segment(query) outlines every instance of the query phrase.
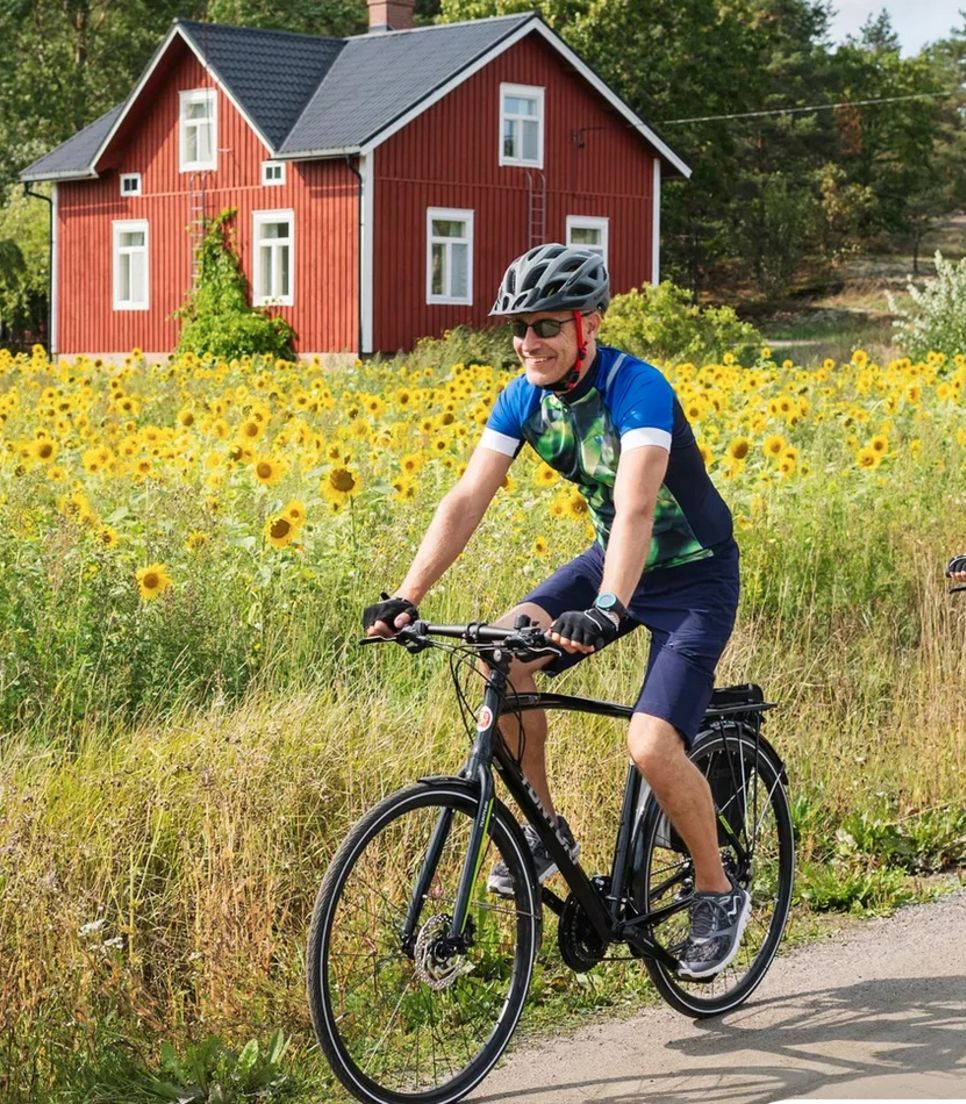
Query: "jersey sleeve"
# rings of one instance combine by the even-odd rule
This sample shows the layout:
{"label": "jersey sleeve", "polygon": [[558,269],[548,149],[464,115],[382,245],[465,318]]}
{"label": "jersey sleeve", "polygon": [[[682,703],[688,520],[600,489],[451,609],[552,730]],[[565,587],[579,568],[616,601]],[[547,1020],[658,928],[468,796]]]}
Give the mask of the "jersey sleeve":
{"label": "jersey sleeve", "polygon": [[614,366],[609,407],[615,427],[620,435],[622,451],[653,444],[670,452],[674,423],[674,411],[675,393],[665,377],[653,366],[629,358]]}
{"label": "jersey sleeve", "polygon": [[514,458],[522,447],[523,441],[522,425],[521,377],[514,380],[504,388],[497,398],[482,433],[479,445]]}

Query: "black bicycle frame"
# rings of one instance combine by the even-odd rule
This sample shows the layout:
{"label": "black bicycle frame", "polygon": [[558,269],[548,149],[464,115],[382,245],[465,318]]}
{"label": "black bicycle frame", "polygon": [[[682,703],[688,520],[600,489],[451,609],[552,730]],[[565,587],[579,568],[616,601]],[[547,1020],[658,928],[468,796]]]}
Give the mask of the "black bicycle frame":
{"label": "black bicycle frame", "polygon": [[[466,947],[470,899],[486,850],[486,835],[495,802],[492,770],[495,766],[514,801],[542,840],[573,895],[603,944],[626,943],[639,955],[656,960],[671,969],[677,969],[677,960],[644,933],[687,904],[683,900],[651,912],[622,915],[627,906],[633,836],[646,795],[642,778],[633,763],[629,764],[607,893],[602,892],[572,858],[540,800],[499,735],[499,718],[535,710],[560,709],[629,721],[634,712],[630,707],[593,699],[549,693],[507,694],[511,653],[496,645],[482,655],[490,669],[473,746],[459,778],[477,787],[478,802],[446,940],[455,948]],[[418,876],[401,933],[404,948],[411,954],[422,908],[452,823],[453,810],[442,810]],[[759,713],[772,707],[770,703],[741,701],[709,707],[705,717],[712,723],[755,715],[755,737],[760,738]],[[748,854],[722,815],[718,821],[741,862]],[[541,888],[542,903],[560,916],[565,903],[547,888]],[[455,630],[447,629],[446,635],[457,635]],[[482,634],[482,626],[477,628],[477,640]]]}

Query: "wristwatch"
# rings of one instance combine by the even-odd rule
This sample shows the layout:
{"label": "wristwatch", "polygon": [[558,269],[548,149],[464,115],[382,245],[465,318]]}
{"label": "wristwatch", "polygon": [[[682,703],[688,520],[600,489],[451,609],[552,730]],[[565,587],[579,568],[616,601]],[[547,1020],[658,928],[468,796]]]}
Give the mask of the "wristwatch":
{"label": "wristwatch", "polygon": [[607,613],[616,614],[619,619],[626,618],[628,611],[613,592],[605,592],[598,595],[593,604],[595,608]]}

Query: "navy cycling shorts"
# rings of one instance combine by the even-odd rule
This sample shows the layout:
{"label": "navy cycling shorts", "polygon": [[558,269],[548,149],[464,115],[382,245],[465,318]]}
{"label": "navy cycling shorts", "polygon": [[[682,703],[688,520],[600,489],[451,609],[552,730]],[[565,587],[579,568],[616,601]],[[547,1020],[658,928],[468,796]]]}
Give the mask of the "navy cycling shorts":
{"label": "navy cycling shorts", "polygon": [[[668,720],[680,733],[688,747],[696,735],[712,695],[715,668],[733,629],[739,596],[738,548],[732,538],[714,547],[714,555],[688,564],[646,572],[627,606],[629,615],[622,620],[618,638],[643,625],[651,632],[651,645],[643,683],[633,710]],[[554,620],[566,611],[589,609],[598,595],[603,573],[604,553],[596,544],[549,576],[522,600],[542,607]],[[582,653],[566,653],[542,670],[554,676],[589,657]]]}

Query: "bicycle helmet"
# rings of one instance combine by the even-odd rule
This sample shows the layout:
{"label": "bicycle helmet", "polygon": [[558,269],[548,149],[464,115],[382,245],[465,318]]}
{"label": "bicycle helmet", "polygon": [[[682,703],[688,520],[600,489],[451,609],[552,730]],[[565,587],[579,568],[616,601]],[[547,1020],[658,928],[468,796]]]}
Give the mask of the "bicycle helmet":
{"label": "bicycle helmet", "polygon": [[543,311],[573,310],[580,312],[604,311],[610,299],[608,274],[601,255],[589,249],[550,243],[533,248],[516,258],[506,270],[495,303],[489,315],[505,315]]}

